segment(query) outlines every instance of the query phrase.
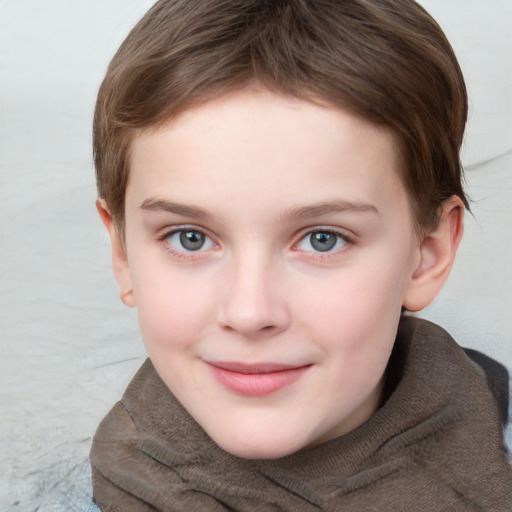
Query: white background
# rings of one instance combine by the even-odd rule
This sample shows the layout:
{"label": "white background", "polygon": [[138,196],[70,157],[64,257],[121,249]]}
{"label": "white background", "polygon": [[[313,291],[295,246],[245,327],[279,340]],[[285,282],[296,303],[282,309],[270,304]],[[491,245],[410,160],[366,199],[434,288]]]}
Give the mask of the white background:
{"label": "white background", "polygon": [[[152,2],[143,0],[0,0],[0,511],[31,511],[44,502],[44,497],[86,459],[96,425],[120,395],[145,356],[137,330],[135,314],[120,304],[111,271],[108,241],[93,206],[96,196],[91,151],[91,122],[96,92],[109,60],[127,32]],[[469,193],[475,218],[467,215],[466,233],[453,274],[438,300],[423,315],[446,327],[462,345],[478,348],[512,366],[512,107],[510,96],[512,89],[512,0],[425,0],[421,3],[437,18],[453,44],[467,78],[471,104],[470,122],[464,153]]]}

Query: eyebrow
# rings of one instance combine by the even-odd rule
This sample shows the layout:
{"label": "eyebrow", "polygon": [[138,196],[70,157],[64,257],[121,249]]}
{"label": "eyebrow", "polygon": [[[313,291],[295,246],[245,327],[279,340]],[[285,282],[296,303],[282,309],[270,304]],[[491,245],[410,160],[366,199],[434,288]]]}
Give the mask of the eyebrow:
{"label": "eyebrow", "polygon": [[[318,217],[334,213],[343,213],[347,212],[354,213],[372,213],[380,216],[380,213],[374,205],[367,203],[359,203],[342,200],[333,201],[311,205],[299,206],[290,208],[284,211],[279,217],[283,220],[300,220],[306,218]],[[207,212],[201,208],[174,202],[162,199],[152,198],[143,201],[140,208],[147,211],[162,211],[173,214],[194,218],[204,218],[208,216]]]}
{"label": "eyebrow", "polygon": [[334,213],[343,213],[347,212],[354,213],[372,213],[380,216],[380,213],[374,205],[367,203],[352,202],[343,200],[337,200],[335,201],[322,203],[318,204],[295,207],[286,210],[282,216],[283,219],[296,219],[298,220],[306,218],[318,217]]}
{"label": "eyebrow", "polygon": [[148,211],[162,211],[183,216],[194,218],[203,218],[207,216],[206,211],[200,208],[181,204],[161,199],[151,198],[145,200],[141,205],[141,209]]}

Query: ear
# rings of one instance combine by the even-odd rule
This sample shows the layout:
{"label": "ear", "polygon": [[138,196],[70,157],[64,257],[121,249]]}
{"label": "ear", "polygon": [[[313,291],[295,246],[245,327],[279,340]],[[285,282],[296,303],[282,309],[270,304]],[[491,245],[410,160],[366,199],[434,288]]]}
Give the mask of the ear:
{"label": "ear", "polygon": [[123,242],[120,237],[116,228],[108,207],[104,199],[97,199],[96,205],[99,215],[109,234],[112,248],[112,264],[115,277],[120,287],[120,297],[123,303],[130,307],[135,307],[135,299],[132,284],[130,270],[128,260]]}
{"label": "ear", "polygon": [[442,204],[442,211],[437,225],[424,235],[419,246],[419,264],[411,277],[404,293],[403,306],[410,311],[418,311],[423,309],[431,303],[438,294],[448,277],[454,261],[455,257],[463,232],[464,206],[460,198],[453,196]]}

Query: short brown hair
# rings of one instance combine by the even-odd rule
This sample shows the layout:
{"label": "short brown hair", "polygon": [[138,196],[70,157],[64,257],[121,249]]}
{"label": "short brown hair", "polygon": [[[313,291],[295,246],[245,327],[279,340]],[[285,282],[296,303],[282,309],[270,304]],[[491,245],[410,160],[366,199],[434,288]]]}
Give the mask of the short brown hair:
{"label": "short brown hair", "polygon": [[460,152],[467,115],[467,95],[463,76],[453,51],[442,30],[424,9],[412,0],[159,0],[130,33],[114,56],[99,91],[94,118],[94,155],[99,196],[105,199],[118,229],[124,232],[124,204],[130,164],[130,144],[138,130],[159,126],[185,109],[219,95],[257,82],[274,91],[309,100],[318,98],[351,111],[372,122],[389,127],[395,133],[401,147],[403,163],[401,176],[410,198],[416,225],[423,228],[435,225],[440,204],[453,195],[459,196],[468,208],[468,202],[463,190]]}

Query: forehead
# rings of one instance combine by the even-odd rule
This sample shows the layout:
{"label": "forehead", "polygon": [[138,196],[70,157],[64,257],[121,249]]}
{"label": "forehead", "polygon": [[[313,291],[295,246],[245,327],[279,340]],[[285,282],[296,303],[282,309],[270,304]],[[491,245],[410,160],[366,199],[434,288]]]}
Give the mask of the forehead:
{"label": "forehead", "polygon": [[339,199],[350,202],[376,204],[392,200],[394,195],[406,195],[399,176],[400,157],[397,142],[390,130],[375,125],[339,108],[280,95],[265,90],[250,88],[220,97],[188,110],[158,129],[145,130],[138,134],[132,145],[131,172],[127,192],[127,206],[153,198],[177,198],[190,204],[199,203],[207,208],[219,208],[227,202],[235,207],[263,211],[294,206],[298,202],[312,203]]}

